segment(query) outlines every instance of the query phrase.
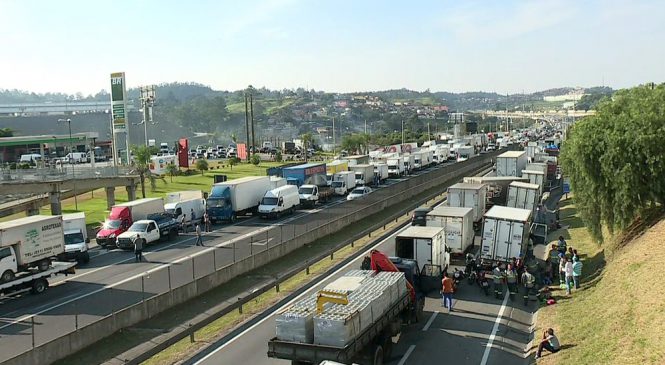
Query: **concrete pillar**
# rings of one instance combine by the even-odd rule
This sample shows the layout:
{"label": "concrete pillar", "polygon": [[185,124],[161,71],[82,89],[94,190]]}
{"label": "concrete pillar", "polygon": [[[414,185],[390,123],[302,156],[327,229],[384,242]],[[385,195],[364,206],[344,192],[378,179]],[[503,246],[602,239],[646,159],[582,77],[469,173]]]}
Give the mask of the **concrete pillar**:
{"label": "concrete pillar", "polygon": [[131,201],[136,200],[136,186],[135,184],[131,184],[131,185],[126,186],[126,188],[128,195],[128,201]]}
{"label": "concrete pillar", "polygon": [[26,210],[26,215],[29,216],[38,215],[40,212],[40,204],[38,203],[33,203],[29,205]]}
{"label": "concrete pillar", "polygon": [[61,195],[59,191],[53,191],[49,193],[49,197],[51,208],[51,214],[54,215],[60,215],[62,214],[62,210],[61,201],[60,202]]}
{"label": "concrete pillar", "polygon": [[115,191],[115,187],[106,187],[105,189],[106,193],[107,203],[107,209],[110,210],[111,210],[112,206],[115,205],[115,194],[114,196]]}

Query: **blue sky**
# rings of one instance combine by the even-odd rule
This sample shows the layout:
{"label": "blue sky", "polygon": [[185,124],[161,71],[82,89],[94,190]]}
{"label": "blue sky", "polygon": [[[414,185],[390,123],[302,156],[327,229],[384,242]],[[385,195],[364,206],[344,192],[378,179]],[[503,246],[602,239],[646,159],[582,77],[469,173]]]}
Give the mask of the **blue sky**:
{"label": "blue sky", "polygon": [[665,82],[665,1],[484,1],[264,0],[244,1],[168,0],[154,1],[0,0],[0,60],[4,68],[0,75],[0,88],[36,91],[55,91],[92,93],[109,88],[109,72],[126,71],[128,86],[177,81],[193,81],[209,85],[216,89],[237,90],[250,84],[277,89],[303,87],[329,91],[364,91],[406,87],[417,90],[527,92],[562,86],[588,86],[607,85],[618,88],[654,81]]}

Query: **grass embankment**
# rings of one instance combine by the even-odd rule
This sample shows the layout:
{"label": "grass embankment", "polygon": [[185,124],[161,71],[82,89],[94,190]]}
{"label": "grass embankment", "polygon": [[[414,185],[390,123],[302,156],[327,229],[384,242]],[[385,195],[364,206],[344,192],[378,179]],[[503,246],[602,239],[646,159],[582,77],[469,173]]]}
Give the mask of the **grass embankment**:
{"label": "grass embankment", "polygon": [[555,354],[546,354],[539,364],[665,364],[665,284],[661,271],[665,263],[665,251],[662,246],[665,235],[665,221],[661,211],[639,220],[624,233],[612,236],[601,246],[591,239],[581,220],[576,214],[572,199],[561,203],[561,225],[570,227],[551,233],[550,238],[553,242],[560,234],[565,237],[569,245],[577,249],[583,261],[583,278],[581,288],[568,297],[563,290],[554,287],[557,304],[539,309],[538,315],[536,341],[540,338],[544,329],[552,327],[562,343],[563,350]]}
{"label": "grass embankment", "polygon": [[[224,162],[210,161],[210,169],[202,175],[200,173],[188,176],[174,176],[172,180],[167,175],[164,180],[158,179],[156,183],[157,187],[155,191],[151,190],[150,181],[146,179],[146,197],[164,197],[167,193],[188,190],[201,190],[205,192],[209,192],[213,183],[213,175],[226,174],[229,180],[247,176],[265,176],[267,168],[281,165],[283,163],[271,162],[263,162],[257,166],[248,163],[244,163],[231,167]],[[105,189],[99,189],[78,196],[78,210],[75,209],[75,203],[73,197],[62,201],[63,214],[81,211],[86,213],[86,220],[88,225],[97,226],[105,219],[108,214]],[[127,189],[118,186],[115,191],[115,203],[120,203],[128,201]],[[0,218],[0,221],[6,221],[26,216],[24,212]],[[50,215],[50,206],[46,205],[40,209],[41,214]],[[141,186],[137,185],[137,197],[141,198]]]}

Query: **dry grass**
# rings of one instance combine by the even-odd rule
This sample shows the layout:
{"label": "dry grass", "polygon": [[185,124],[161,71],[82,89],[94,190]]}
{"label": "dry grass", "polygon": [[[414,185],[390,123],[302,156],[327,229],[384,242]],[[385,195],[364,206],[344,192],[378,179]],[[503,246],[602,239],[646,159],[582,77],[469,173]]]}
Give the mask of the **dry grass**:
{"label": "dry grass", "polygon": [[538,312],[538,337],[544,328],[553,327],[564,347],[559,353],[546,355],[538,364],[661,364],[665,362],[665,284],[659,271],[665,263],[665,251],[662,246],[665,235],[665,220],[656,223],[653,215],[636,224],[627,235],[613,237],[602,247],[593,242],[575,212],[574,205],[566,201],[562,206],[562,224],[571,226],[566,230],[552,232],[551,239],[563,234],[571,245],[581,253],[584,265],[582,288],[568,297],[561,289],[554,292],[558,300],[556,305],[543,308]]}

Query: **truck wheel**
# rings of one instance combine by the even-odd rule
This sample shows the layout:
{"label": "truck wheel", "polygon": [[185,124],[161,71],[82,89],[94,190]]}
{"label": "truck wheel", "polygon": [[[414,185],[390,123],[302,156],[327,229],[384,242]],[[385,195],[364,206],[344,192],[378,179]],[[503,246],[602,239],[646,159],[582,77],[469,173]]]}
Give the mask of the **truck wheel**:
{"label": "truck wheel", "polygon": [[85,264],[89,262],[90,261],[90,257],[88,252],[86,251],[85,253],[80,256],[77,260],[77,262],[81,264]]}
{"label": "truck wheel", "polygon": [[381,345],[376,345],[373,349],[372,358],[372,365],[383,365],[384,353],[383,346]]}
{"label": "truck wheel", "polygon": [[230,218],[230,222],[232,223],[235,223],[236,221],[236,214],[234,213],[233,212]]}
{"label": "truck wheel", "polygon": [[15,275],[13,271],[10,270],[6,270],[2,275],[0,279],[1,282],[6,283],[14,280],[15,279]]}
{"label": "truck wheel", "polygon": [[48,287],[48,282],[46,279],[40,278],[41,279],[37,279],[32,283],[31,292],[34,294],[39,294],[44,292]]}
{"label": "truck wheel", "polygon": [[168,239],[171,240],[175,239],[176,236],[177,238],[178,233],[177,235],[177,230],[172,229],[172,230],[169,231]]}
{"label": "truck wheel", "polygon": [[45,259],[38,262],[37,266],[39,271],[47,271],[50,265],[50,261],[47,259]]}

